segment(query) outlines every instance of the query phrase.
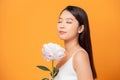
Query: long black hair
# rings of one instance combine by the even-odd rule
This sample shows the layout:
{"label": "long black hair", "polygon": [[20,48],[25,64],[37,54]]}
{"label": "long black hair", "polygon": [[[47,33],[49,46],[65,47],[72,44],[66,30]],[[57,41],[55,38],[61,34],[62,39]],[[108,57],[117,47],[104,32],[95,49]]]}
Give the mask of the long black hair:
{"label": "long black hair", "polygon": [[91,41],[90,36],[89,24],[88,19],[87,13],[81,8],[76,6],[68,6],[64,9],[63,9],[61,13],[65,10],[69,11],[77,20],[79,22],[79,26],[84,25],[84,29],[83,32],[80,33],[78,39],[79,45],[86,50],[89,56],[91,68],[92,70],[94,80],[96,78],[97,78],[96,70],[95,69],[93,60],[92,49]]}

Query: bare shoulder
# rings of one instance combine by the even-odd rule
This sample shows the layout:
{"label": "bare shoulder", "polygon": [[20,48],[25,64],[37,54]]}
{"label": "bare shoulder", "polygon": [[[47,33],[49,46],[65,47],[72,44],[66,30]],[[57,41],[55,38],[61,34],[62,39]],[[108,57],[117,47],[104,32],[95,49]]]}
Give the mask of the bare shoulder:
{"label": "bare shoulder", "polygon": [[77,69],[81,68],[81,69],[86,67],[90,67],[89,55],[88,54],[83,48],[82,50],[81,50],[74,55],[73,60],[73,64],[75,69]]}
{"label": "bare shoulder", "polygon": [[74,55],[73,60],[73,66],[78,76],[78,80],[93,80],[92,73],[90,65],[89,57],[87,52],[83,49],[84,50],[81,50]]}
{"label": "bare shoulder", "polygon": [[78,50],[80,51],[74,55],[74,61],[75,63],[78,62],[82,62],[80,61],[84,62],[89,61],[89,57],[87,52],[83,49],[80,49],[82,50]]}

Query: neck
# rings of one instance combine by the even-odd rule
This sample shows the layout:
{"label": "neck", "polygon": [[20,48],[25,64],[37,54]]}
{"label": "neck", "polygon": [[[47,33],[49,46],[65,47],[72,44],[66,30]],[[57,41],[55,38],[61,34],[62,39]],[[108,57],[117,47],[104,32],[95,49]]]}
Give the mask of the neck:
{"label": "neck", "polygon": [[70,53],[78,49],[80,46],[78,42],[77,38],[75,38],[71,40],[64,41],[65,49],[66,49],[66,53]]}

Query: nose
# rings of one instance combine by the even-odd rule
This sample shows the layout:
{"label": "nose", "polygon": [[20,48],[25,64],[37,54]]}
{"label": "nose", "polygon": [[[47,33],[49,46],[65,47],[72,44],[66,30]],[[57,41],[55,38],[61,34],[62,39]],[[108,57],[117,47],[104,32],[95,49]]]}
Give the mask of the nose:
{"label": "nose", "polygon": [[65,28],[65,26],[64,22],[60,24],[60,28]]}

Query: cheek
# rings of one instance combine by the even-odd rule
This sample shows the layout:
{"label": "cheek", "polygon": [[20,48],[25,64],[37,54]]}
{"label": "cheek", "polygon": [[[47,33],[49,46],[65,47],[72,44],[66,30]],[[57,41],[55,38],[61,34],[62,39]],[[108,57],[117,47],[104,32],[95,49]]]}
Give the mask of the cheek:
{"label": "cheek", "polygon": [[57,25],[57,32],[60,30],[59,25]]}
{"label": "cheek", "polygon": [[57,24],[57,30],[61,29],[60,28],[60,24]]}
{"label": "cheek", "polygon": [[73,25],[74,26],[69,27],[68,30],[71,34],[73,34],[77,32],[78,27]]}

